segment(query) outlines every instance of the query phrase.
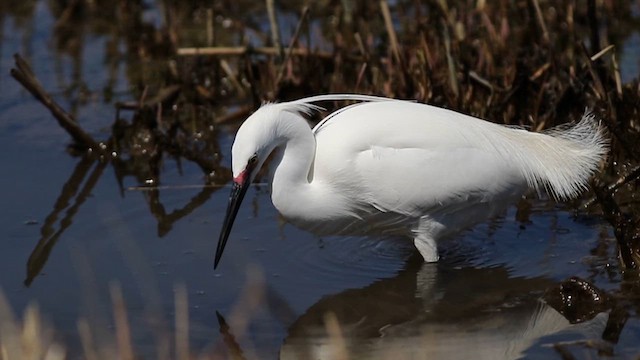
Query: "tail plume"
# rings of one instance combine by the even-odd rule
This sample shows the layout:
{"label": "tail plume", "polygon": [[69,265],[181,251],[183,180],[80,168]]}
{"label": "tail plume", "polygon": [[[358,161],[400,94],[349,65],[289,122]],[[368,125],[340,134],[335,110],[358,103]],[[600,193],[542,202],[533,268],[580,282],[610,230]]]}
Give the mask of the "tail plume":
{"label": "tail plume", "polygon": [[524,174],[529,184],[537,189],[545,188],[550,195],[557,199],[567,199],[576,197],[587,188],[588,179],[597,169],[600,162],[608,152],[609,143],[603,126],[597,118],[587,110],[578,123],[553,128],[542,133],[530,133],[533,141],[529,141],[521,144],[527,149],[521,153]]}

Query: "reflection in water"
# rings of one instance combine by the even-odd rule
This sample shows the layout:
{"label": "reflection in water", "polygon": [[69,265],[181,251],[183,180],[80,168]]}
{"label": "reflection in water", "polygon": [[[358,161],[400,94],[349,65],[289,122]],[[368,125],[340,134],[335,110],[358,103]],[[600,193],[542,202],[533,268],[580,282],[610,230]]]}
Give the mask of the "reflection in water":
{"label": "reflection in water", "polygon": [[[78,163],[67,181],[63,186],[51,213],[46,218],[41,229],[41,237],[31,253],[27,262],[27,276],[24,282],[25,286],[30,286],[36,276],[40,274],[60,236],[72,225],[74,217],[93,190],[108,164],[113,164],[119,184],[122,184],[124,175],[140,176],[145,172],[136,167],[128,168],[125,162],[116,159],[111,162],[97,160],[89,156],[84,156]],[[149,187],[145,193],[145,199],[149,206],[151,214],[155,217],[158,223],[158,236],[164,236],[170,231],[174,223],[185,217],[207,201],[218,187],[204,185],[200,191],[186,203],[183,207],[167,212],[160,198],[160,190],[156,187]],[[60,226],[58,230],[54,229],[55,223],[61,213],[66,210],[65,216],[60,221]],[[155,183],[159,183],[160,173],[151,175]],[[93,171],[85,181],[85,178],[93,166]],[[75,196],[74,203],[70,205],[71,201]],[[161,162],[161,155],[156,161]]]}
{"label": "reflection in water", "polygon": [[[25,285],[29,286],[44,267],[58,239],[71,225],[81,206],[91,194],[107,166],[112,165],[120,191],[120,195],[124,195],[123,185],[126,177],[133,177],[141,184],[161,184],[162,170],[167,157],[171,156],[181,168],[183,159],[197,165],[203,173],[206,182],[195,196],[188,200],[183,207],[167,211],[161,200],[159,188],[155,186],[144,186],[144,194],[151,213],[157,220],[158,235],[161,237],[167,234],[175,223],[182,219],[204,204],[219,187],[211,183],[222,184],[227,181],[228,173],[220,164],[220,158],[214,155],[218,153],[218,145],[215,140],[203,145],[196,141],[189,141],[188,130],[176,127],[162,132],[153,120],[161,106],[157,106],[156,110],[142,109],[134,113],[130,123],[118,118],[113,126],[111,137],[104,142],[112,151],[111,156],[97,156],[84,153],[67,181],[63,186],[51,213],[47,217],[41,229],[41,237],[28,259]],[[67,211],[60,223],[60,227],[56,232],[54,228],[55,222],[63,211]],[[214,131],[211,136],[216,136]]]}
{"label": "reflection in water", "polygon": [[[94,187],[101,176],[105,167],[106,163],[102,162],[97,162],[98,164],[85,182],[85,178],[92,166],[96,163],[95,159],[84,157],[78,163],[69,179],[64,185],[51,213],[47,217],[41,229],[41,237],[36,246],[30,255],[27,264],[27,277],[24,282],[26,286],[30,285],[35,277],[40,273],[58,239],[72,223],[72,219],[89,196]],[[60,227],[57,231],[53,228],[58,217],[66,208],[66,214],[60,221]],[[75,200],[69,207],[71,200],[75,195]]]}
{"label": "reflection in water", "polygon": [[241,347],[236,340],[234,335],[230,331],[230,329],[224,318],[220,313],[216,311],[216,316],[219,324],[220,332],[223,337],[223,341],[228,350],[230,354],[230,358],[238,360],[245,359]]}
{"label": "reflection in water", "polygon": [[[539,300],[539,295],[554,284],[552,280],[543,278],[510,278],[507,268],[500,267],[479,269],[460,267],[450,263],[428,264],[415,261],[394,278],[382,280],[361,289],[353,289],[324,298],[312,306],[292,324],[280,352],[281,359],[333,359],[344,340],[343,350],[351,358],[384,358],[503,359],[518,358],[540,338],[565,330],[571,330],[593,336],[599,336],[605,327],[606,315],[602,314],[583,324],[573,325],[554,309]],[[337,319],[341,330],[338,335],[327,326],[327,314]]]}

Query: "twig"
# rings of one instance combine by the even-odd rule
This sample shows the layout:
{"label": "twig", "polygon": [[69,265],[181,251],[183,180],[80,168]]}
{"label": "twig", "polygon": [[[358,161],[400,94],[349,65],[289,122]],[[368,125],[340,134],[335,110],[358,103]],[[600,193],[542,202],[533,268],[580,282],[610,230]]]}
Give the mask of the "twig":
{"label": "twig", "polygon": [[603,49],[594,55],[590,58],[591,61],[595,61],[605,54],[616,47],[612,44]]}
{"label": "twig", "polygon": [[363,63],[362,64],[360,70],[359,70],[355,86],[356,91],[359,89],[363,78],[367,67],[367,63],[365,62]]}
{"label": "twig", "polygon": [[85,360],[98,360],[99,357],[95,350],[95,346],[92,338],[91,327],[86,319],[79,319],[77,322],[77,327],[78,333],[84,354]]}
{"label": "twig", "polygon": [[453,18],[450,14],[449,8],[448,5],[447,0],[437,0],[438,9],[439,9],[445,21],[446,25],[447,25],[453,29],[454,29],[455,25],[454,19]]}
{"label": "twig", "polygon": [[587,0],[587,14],[589,23],[591,39],[591,46],[592,46],[591,50],[594,52],[599,52],[600,48],[600,33],[598,24],[597,13],[597,6],[595,0]]}
{"label": "twig", "polygon": [[296,43],[297,43],[302,27],[306,20],[307,16],[309,12],[309,7],[304,5],[300,19],[296,27],[293,37],[292,37],[284,60],[280,66],[276,80],[276,84],[279,84],[283,77],[285,69],[292,55],[292,52]]}
{"label": "twig", "polygon": [[362,39],[362,37],[359,32],[356,32],[354,35],[354,40],[355,40],[358,47],[359,51],[365,59],[365,61],[368,61],[369,60],[369,56],[364,45],[364,43]]}
{"label": "twig", "polygon": [[148,89],[149,87],[145,85],[142,93],[138,102],[140,108],[142,108],[142,106],[146,100]]}
{"label": "twig", "polygon": [[207,45],[209,46],[213,46],[215,41],[215,30],[214,13],[212,8],[208,8],[210,9],[207,9],[207,21],[206,25]]}
{"label": "twig", "polygon": [[607,191],[603,187],[595,186],[594,189],[595,194],[602,208],[605,219],[612,225],[618,246],[618,255],[624,269],[632,269],[637,270],[640,264],[639,251],[638,247],[640,243],[639,229],[637,220],[630,220],[623,213],[613,197],[613,194]]}
{"label": "twig", "polygon": [[532,0],[536,12],[536,16],[539,24],[543,33],[543,39],[546,44],[550,41],[549,35],[544,18],[538,0]]}
{"label": "twig", "polygon": [[126,360],[133,360],[134,358],[131,340],[131,333],[127,317],[127,313],[121,288],[119,284],[115,283],[111,283],[110,286],[111,299],[113,304],[113,309],[117,347],[119,351],[119,358]]}
{"label": "twig", "polygon": [[272,41],[277,50],[277,54],[282,60],[284,57],[284,51],[281,43],[280,36],[280,31],[279,26],[276,15],[274,0],[266,0],[266,4],[271,31]]}
{"label": "twig", "polygon": [[338,320],[334,312],[327,312],[324,317],[325,328],[330,340],[329,341],[332,357],[334,359],[338,359],[345,360],[349,359],[348,351],[346,346],[344,334],[341,328]]}
{"label": "twig", "polygon": [[619,98],[622,98],[623,94],[622,85],[622,81],[621,77],[620,70],[615,53],[613,53],[611,59],[613,66],[615,83],[616,85],[616,91]]}
{"label": "twig", "polygon": [[[182,56],[197,56],[201,55],[216,56],[241,56],[249,54],[268,55],[278,55],[278,49],[275,47],[259,47],[239,46],[237,47],[213,47],[191,48],[179,48],[177,51],[177,55]],[[320,51],[310,51],[306,48],[291,48],[291,55],[300,56],[308,56],[329,59],[335,57],[332,53]]]}
{"label": "twig", "polygon": [[550,68],[551,64],[550,62],[547,62],[535,71],[529,78],[530,81],[534,81],[542,75]]}
{"label": "twig", "polygon": [[[138,110],[145,107],[151,107],[162,104],[170,99],[174,98],[181,91],[182,87],[181,85],[171,85],[164,88],[160,89],[156,95],[147,99],[141,99],[141,101],[132,101],[118,102],[115,104],[117,109],[119,110],[123,109],[128,110]],[[145,92],[146,94],[146,87]]]}
{"label": "twig", "polygon": [[472,70],[468,73],[470,78],[476,81],[480,84],[484,86],[493,93],[494,92],[494,88],[492,84],[487,80],[483,78],[476,72]]}
{"label": "twig", "polygon": [[245,89],[244,88],[231,68],[229,64],[226,60],[222,59],[220,59],[220,65],[223,70],[233,85],[236,89],[240,97],[244,97],[245,93]]}
{"label": "twig", "polygon": [[553,349],[560,355],[563,360],[573,360],[577,359],[571,354],[571,352],[564,347],[563,344],[557,343],[553,345]]}
{"label": "twig", "polygon": [[[138,191],[145,192],[161,190],[174,190],[197,189],[211,188],[215,189],[226,188],[230,188],[229,184],[201,184],[197,185],[193,184],[187,184],[185,185],[162,185],[150,186],[146,185],[142,186],[129,186],[124,189],[127,191]],[[260,185],[265,186],[269,184],[265,183],[253,183],[253,185]]]}
{"label": "twig", "polygon": [[456,98],[458,98],[459,92],[458,82],[457,79],[455,65],[451,52],[451,41],[447,25],[443,23],[443,33],[445,49],[449,75],[449,81],[453,92]]}
{"label": "twig", "polygon": [[581,47],[584,54],[587,58],[586,65],[587,63],[588,70],[594,82],[595,89],[596,91],[596,95],[601,99],[606,100],[607,96],[603,85],[601,79],[599,75],[595,70],[588,54],[588,50],[583,42],[581,42]]}
{"label": "twig", "polygon": [[[639,178],[640,176],[640,166],[636,166],[635,168],[625,175],[620,177],[614,182],[606,186],[606,190],[610,194],[612,194],[624,185]],[[594,196],[585,203],[583,207],[587,208],[594,204],[598,198]]]}
{"label": "twig", "polygon": [[472,70],[473,71],[469,71],[469,77],[473,80],[474,80],[489,90],[490,94],[486,102],[486,106],[489,107],[493,99],[495,92],[494,86],[486,79],[482,77],[474,71]]}
{"label": "twig", "polygon": [[176,353],[175,360],[186,360],[190,359],[189,348],[189,319],[188,296],[184,283],[175,287],[175,351]]}
{"label": "twig", "polygon": [[380,4],[381,10],[384,20],[386,29],[388,34],[392,52],[397,63],[402,65],[400,54],[396,33],[393,25],[389,8],[388,4],[386,0],[380,0]]}
{"label": "twig", "polygon": [[102,154],[103,150],[97,141],[96,141],[78,125],[77,121],[59,105],[53,99],[44,89],[35,76],[29,65],[26,62],[19,54],[14,54],[16,68],[12,68],[10,72],[12,76],[38,100],[46,107],[56,119],[61,127],[65,129],[78,145],[84,146]]}
{"label": "twig", "polygon": [[244,105],[246,106],[241,107],[236,111],[232,113],[227,113],[226,115],[214,118],[214,122],[217,124],[221,124],[229,122],[236,121],[242,119],[246,117],[250,114],[253,109],[253,107],[249,105]]}
{"label": "twig", "polygon": [[232,359],[236,359],[238,360],[245,359],[242,349],[236,338],[232,332],[224,317],[216,310],[216,316],[218,321],[219,327],[219,331],[223,338],[223,342],[227,347]]}

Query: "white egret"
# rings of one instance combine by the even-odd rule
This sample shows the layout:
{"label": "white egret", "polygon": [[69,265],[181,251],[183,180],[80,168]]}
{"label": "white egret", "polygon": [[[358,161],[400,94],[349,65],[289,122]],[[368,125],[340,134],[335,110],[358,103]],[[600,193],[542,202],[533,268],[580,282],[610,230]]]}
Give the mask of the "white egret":
{"label": "white egret", "polygon": [[[288,221],[300,227],[328,234],[396,234],[413,239],[415,246],[427,262],[438,261],[437,241],[491,216],[522,195],[528,188],[545,189],[557,199],[567,199],[579,195],[607,151],[607,142],[602,128],[593,115],[586,113],[577,124],[540,133],[499,125],[453,111],[419,103],[357,94],[328,94],[288,102],[265,104],[247,119],[238,130],[232,149],[233,187],[218,243],[214,267],[218,265],[240,205],[249,185],[268,156],[277,150],[271,195],[273,204]],[[323,109],[313,103],[340,100],[361,101],[333,112],[311,129],[303,115]]]}

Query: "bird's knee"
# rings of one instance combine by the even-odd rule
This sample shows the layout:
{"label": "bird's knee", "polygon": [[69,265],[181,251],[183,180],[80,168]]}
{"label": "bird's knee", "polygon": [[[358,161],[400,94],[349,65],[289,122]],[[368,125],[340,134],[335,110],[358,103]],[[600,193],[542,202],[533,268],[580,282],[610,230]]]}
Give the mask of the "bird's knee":
{"label": "bird's knee", "polygon": [[428,239],[419,238],[415,238],[413,243],[423,257],[426,262],[438,262],[439,258],[436,241],[430,238]]}

